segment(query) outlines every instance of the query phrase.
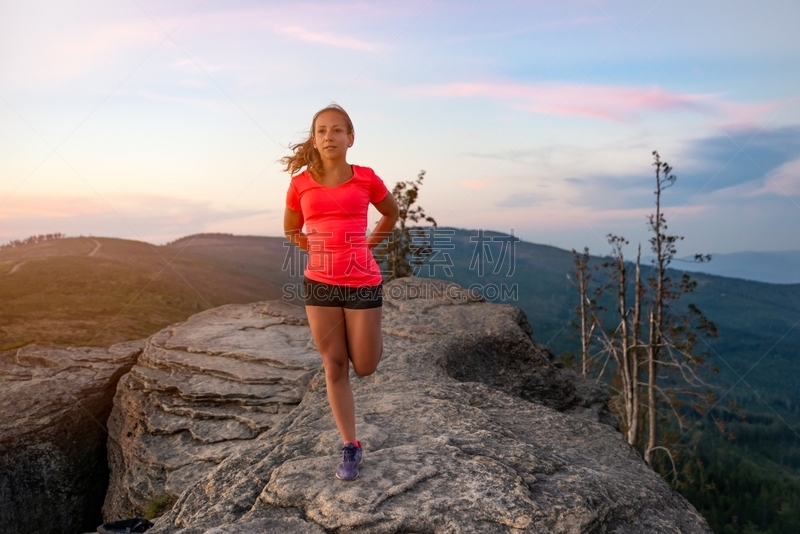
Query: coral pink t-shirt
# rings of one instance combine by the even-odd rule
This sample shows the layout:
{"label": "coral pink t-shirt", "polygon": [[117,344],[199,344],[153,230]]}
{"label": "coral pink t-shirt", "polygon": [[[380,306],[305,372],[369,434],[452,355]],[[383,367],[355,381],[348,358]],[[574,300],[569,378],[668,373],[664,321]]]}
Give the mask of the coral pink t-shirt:
{"label": "coral pink t-shirt", "polygon": [[321,185],[306,171],[292,177],[287,193],[286,202],[287,207],[303,214],[308,242],[308,263],[304,272],[305,276],[317,282],[354,287],[373,286],[383,283],[380,270],[366,242],[367,216],[370,203],[377,203],[384,199],[388,191],[382,180],[369,168],[352,165],[353,175],[347,182],[331,187]]}

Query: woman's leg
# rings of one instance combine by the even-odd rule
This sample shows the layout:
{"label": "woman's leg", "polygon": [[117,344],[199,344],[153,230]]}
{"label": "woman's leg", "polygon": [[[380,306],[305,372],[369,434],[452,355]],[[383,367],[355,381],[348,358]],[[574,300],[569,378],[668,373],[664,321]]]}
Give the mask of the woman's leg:
{"label": "woman's leg", "polygon": [[305,307],[314,341],[322,357],[326,377],[327,393],[333,416],[344,443],[355,441],[355,411],[353,397],[349,379],[349,367],[350,363],[347,340],[347,333],[343,308],[334,306],[312,306]]}
{"label": "woman's leg", "polygon": [[367,309],[352,309],[344,308],[344,313],[347,343],[349,350],[349,357],[352,362],[355,373],[360,376],[367,376],[374,373],[382,356],[383,348],[383,343],[381,327],[382,307],[376,307]]}

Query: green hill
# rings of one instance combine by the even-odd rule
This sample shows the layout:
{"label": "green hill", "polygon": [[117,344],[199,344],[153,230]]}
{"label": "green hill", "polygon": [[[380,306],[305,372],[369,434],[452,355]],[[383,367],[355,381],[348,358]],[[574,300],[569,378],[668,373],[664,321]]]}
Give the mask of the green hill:
{"label": "green hill", "polygon": [[[732,386],[745,374],[745,383],[740,383],[734,394],[754,397],[751,385],[772,407],[794,415],[800,422],[800,284],[770,284],[692,272],[693,279],[697,281],[697,290],[679,300],[677,308],[684,311],[689,303],[694,303],[718,326],[719,337],[708,342],[711,363],[720,368],[720,375],[714,379],[720,389]],[[502,299],[525,310],[532,325],[535,338],[549,347],[557,354],[564,352],[578,353],[579,343],[572,323],[577,317],[574,309],[578,302],[578,293],[568,275],[575,280],[572,252],[553,247],[518,241],[515,246],[512,275],[507,275],[512,264],[509,251],[503,258],[502,241],[490,241],[484,245],[485,266],[483,277],[477,271],[477,259],[480,255],[477,240],[478,231],[446,228],[452,232],[452,248],[434,247],[440,254],[448,253],[452,260],[453,280],[464,286],[518,286],[516,297]],[[425,276],[445,277],[441,266],[431,268],[424,264],[419,274]],[[601,287],[609,282],[602,268],[593,272],[594,287]],[[593,256],[589,266],[599,267],[608,257]],[[484,231],[485,236],[499,238],[510,237],[500,232]],[[668,272],[675,281],[680,279],[682,271],[672,270]],[[643,264],[643,278],[649,276],[651,268]]]}

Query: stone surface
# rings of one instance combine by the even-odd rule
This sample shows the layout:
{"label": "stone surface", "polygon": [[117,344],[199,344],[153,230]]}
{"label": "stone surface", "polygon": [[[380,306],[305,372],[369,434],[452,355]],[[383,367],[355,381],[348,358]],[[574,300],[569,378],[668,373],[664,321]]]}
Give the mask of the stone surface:
{"label": "stone surface", "polygon": [[2,532],[12,534],[79,532],[94,528],[101,522],[100,509],[106,492],[108,477],[106,444],[107,438],[106,421],[110,413],[118,379],[130,369],[145,343],[141,341],[116,344],[108,349],[96,348],[52,348],[32,345],[0,353],[0,515]]}
{"label": "stone surface", "polygon": [[[602,393],[552,365],[550,355],[529,338],[530,327],[518,307],[479,302],[448,282],[411,277],[393,281],[384,287],[384,358],[374,376],[353,380],[359,438],[364,442],[364,460],[358,480],[347,483],[333,478],[341,444],[326,399],[324,375],[317,373],[301,403],[279,423],[235,451],[215,469],[190,486],[150,532],[191,534],[272,532],[293,533],[351,532],[371,533],[711,533],[703,517],[643,462],[612,425],[603,423]],[[239,314],[240,307],[228,307],[225,314]]]}
{"label": "stone surface", "polygon": [[152,503],[174,501],[184,490],[209,473],[222,461],[283,419],[301,400],[313,375],[320,367],[321,361],[312,341],[304,309],[278,300],[261,303],[223,306],[194,315],[184,322],[166,328],[151,337],[137,363],[119,383],[112,413],[108,421],[111,478],[103,510],[105,521],[111,521],[144,514]]}

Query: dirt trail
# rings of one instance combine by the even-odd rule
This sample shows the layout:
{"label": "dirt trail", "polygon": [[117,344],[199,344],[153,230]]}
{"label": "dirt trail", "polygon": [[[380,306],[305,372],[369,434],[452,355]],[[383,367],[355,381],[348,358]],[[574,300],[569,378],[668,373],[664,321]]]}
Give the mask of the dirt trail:
{"label": "dirt trail", "polygon": [[93,256],[99,250],[102,244],[95,239],[91,239],[96,243],[96,246],[90,254],[89,252],[89,256]]}
{"label": "dirt trail", "polygon": [[8,274],[12,274],[18,270],[22,265],[26,263],[26,261],[24,261],[17,264],[10,270]]}

